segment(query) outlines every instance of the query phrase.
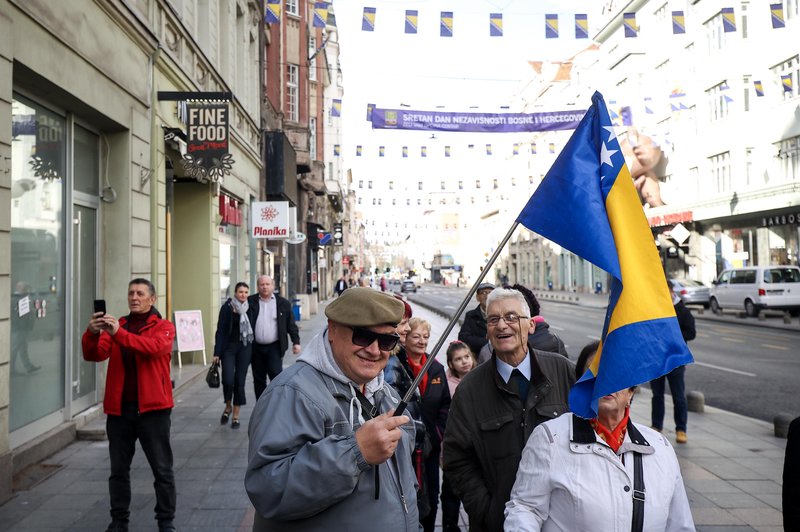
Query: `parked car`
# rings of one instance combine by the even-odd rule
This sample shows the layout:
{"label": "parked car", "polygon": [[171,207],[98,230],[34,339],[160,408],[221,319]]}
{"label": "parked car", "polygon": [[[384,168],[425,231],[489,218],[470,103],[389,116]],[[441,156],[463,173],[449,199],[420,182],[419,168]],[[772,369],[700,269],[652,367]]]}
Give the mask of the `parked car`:
{"label": "parked car", "polygon": [[412,292],[416,293],[417,289],[417,287],[414,281],[410,279],[406,279],[402,281],[401,288],[401,292]]}
{"label": "parked car", "polygon": [[767,267],[749,267],[724,270],[714,282],[710,296],[710,306],[715,313],[724,308],[743,308],[749,316],[756,316],[763,309],[788,310],[794,314],[800,311],[800,268],[793,266],[769,266]]}
{"label": "parked car", "polygon": [[686,305],[701,305],[705,308],[709,308],[710,302],[710,288],[699,281],[680,278],[676,278],[669,281],[674,291]]}

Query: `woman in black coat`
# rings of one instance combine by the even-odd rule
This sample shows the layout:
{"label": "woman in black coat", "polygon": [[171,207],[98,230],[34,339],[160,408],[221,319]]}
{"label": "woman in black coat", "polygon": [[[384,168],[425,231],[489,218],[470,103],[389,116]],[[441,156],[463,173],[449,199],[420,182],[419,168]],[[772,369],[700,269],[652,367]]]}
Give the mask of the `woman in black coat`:
{"label": "woman in black coat", "polygon": [[231,428],[237,430],[240,426],[239,415],[240,407],[246,403],[245,388],[245,382],[251,359],[254,334],[247,315],[248,305],[249,286],[243,282],[238,282],[235,287],[234,298],[230,298],[221,306],[215,338],[214,357],[212,361],[216,364],[222,362],[222,376],[223,394],[226,407],[220,419],[221,424],[226,424],[233,413]]}
{"label": "woman in black coat", "polygon": [[[426,532],[434,530],[439,494],[439,468],[442,438],[444,433],[451,400],[448,383],[444,366],[435,360],[428,370],[420,385],[422,419],[431,443],[431,451],[424,461],[424,471],[431,511],[420,521]],[[426,352],[430,336],[431,327],[428,322],[420,318],[410,318],[409,323],[410,329],[406,336],[405,352],[398,353],[398,359],[413,378],[417,376],[429,356]]]}

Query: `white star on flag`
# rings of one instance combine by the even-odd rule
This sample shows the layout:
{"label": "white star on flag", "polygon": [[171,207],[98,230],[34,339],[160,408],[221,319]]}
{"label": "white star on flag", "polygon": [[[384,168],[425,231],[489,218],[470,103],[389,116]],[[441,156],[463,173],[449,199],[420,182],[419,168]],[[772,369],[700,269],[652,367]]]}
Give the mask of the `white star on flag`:
{"label": "white star on flag", "polygon": [[608,141],[610,141],[614,139],[616,139],[616,134],[615,130],[613,126],[603,126],[603,129],[607,130],[609,132],[609,136]]}
{"label": "white star on flag", "polygon": [[613,167],[613,164],[611,160],[611,156],[619,150],[608,150],[606,143],[603,143],[601,150],[601,163],[606,164]]}

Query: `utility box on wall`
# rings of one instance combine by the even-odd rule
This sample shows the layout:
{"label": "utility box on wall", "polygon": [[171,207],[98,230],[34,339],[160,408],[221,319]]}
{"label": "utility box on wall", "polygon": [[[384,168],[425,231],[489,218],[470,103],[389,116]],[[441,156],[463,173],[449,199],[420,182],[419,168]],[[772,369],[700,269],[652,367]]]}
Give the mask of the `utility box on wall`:
{"label": "utility box on wall", "polygon": [[289,201],[295,207],[298,203],[297,178],[296,153],[285,133],[280,131],[264,131],[265,191],[268,199],[275,200],[283,199]]}

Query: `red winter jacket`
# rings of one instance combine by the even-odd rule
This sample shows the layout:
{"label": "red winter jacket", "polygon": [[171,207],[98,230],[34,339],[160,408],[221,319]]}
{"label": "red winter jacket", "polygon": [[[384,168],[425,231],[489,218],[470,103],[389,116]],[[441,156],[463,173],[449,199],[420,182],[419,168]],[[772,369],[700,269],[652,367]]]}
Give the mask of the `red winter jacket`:
{"label": "red winter jacket", "polygon": [[115,335],[104,332],[93,334],[87,329],[82,338],[83,358],[88,361],[100,362],[109,359],[104,400],[104,412],[110,415],[121,415],[121,406],[125,371],[121,348],[135,354],[137,367],[138,395],[138,409],[140,413],[171,408],[174,406],[170,375],[172,346],[175,335],[174,325],[169,321],[161,318],[156,310],[148,318],[145,325],[138,334],[129,333],[124,327],[127,321],[127,317],[119,318],[120,327]]}

